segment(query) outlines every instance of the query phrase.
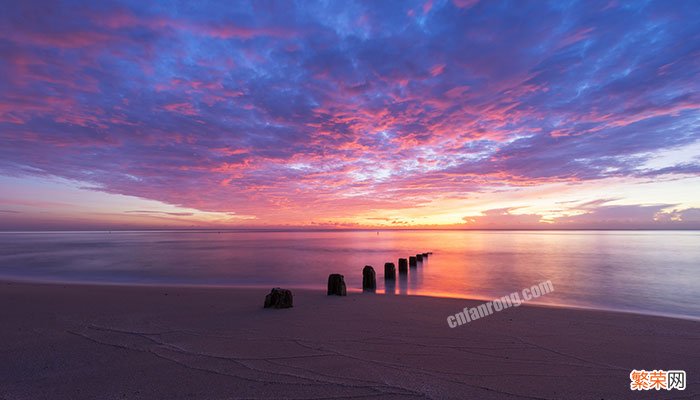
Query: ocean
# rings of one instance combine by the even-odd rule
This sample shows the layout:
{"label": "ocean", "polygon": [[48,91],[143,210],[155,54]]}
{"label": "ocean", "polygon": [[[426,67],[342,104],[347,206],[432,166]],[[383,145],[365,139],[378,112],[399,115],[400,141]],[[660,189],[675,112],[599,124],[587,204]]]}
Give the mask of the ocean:
{"label": "ocean", "polygon": [[[372,265],[377,273],[379,295],[416,295],[484,299],[498,298],[548,280],[552,282],[554,291],[532,302],[557,306],[612,310],[700,319],[700,231],[560,231],[362,230],[358,231],[140,231],[116,232],[0,232],[0,279],[29,281],[169,285],[194,285],[305,288],[324,289],[330,273],[343,273],[349,291],[361,291],[362,267]],[[428,251],[434,253],[415,268],[391,290],[386,290],[383,279],[384,263]]]}

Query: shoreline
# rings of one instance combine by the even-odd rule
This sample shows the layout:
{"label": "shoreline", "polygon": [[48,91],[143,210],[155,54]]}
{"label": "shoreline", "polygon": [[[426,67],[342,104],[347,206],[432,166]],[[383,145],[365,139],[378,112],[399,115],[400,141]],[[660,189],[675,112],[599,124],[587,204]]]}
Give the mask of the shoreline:
{"label": "shoreline", "polygon": [[[116,282],[80,281],[63,281],[53,280],[19,279],[0,277],[0,285],[13,284],[36,285],[90,286],[121,287],[139,287],[146,288],[199,289],[206,290],[210,289],[233,290],[243,289],[269,290],[274,287],[279,287],[274,285],[232,285],[164,283]],[[673,319],[700,322],[700,316],[694,316],[657,312],[658,313],[612,308],[602,308],[560,304],[543,303],[528,301],[519,306],[548,308],[600,312],[615,313]],[[396,294],[392,296],[403,296],[438,299],[461,300],[478,304],[493,299],[474,297],[461,297],[447,293],[443,295],[417,294]],[[325,293],[325,289],[320,286],[299,286],[281,285],[285,288],[295,291],[307,291]],[[363,294],[362,290],[358,288],[347,288],[348,294]],[[383,296],[390,296],[378,290],[376,295]]]}
{"label": "shoreline", "polygon": [[294,308],[278,310],[263,309],[263,301],[270,288],[212,288],[1,283],[0,288],[0,353],[7,362],[0,364],[0,399],[179,398],[388,398],[521,399],[630,398],[629,374],[632,369],[683,369],[689,374],[686,391],[653,392],[654,396],[690,398],[698,394],[700,362],[695,356],[700,335],[700,322],[670,318],[594,310],[580,310],[524,304],[451,329],[445,318],[479,301],[418,296],[391,296],[351,293],[346,297],[327,296],[319,290],[294,290]]}

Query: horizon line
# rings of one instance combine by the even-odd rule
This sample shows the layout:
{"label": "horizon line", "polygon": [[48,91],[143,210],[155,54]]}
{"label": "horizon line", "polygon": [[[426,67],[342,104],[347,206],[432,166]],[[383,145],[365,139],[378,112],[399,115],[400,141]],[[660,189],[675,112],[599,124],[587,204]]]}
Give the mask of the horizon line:
{"label": "horizon line", "polygon": [[0,229],[0,233],[48,233],[71,232],[187,232],[238,232],[242,231],[257,232],[305,232],[363,231],[371,232],[392,231],[531,231],[535,232],[540,231],[544,232],[549,231],[700,231],[700,228],[684,228],[681,227],[677,228],[373,228],[257,228],[225,228],[221,229],[207,228],[150,228],[128,229],[64,229],[8,230]]}

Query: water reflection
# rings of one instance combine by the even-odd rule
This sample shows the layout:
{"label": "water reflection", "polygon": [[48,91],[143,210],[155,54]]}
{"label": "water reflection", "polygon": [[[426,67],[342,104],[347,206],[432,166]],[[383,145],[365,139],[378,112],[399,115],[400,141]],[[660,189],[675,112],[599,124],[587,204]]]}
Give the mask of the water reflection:
{"label": "water reflection", "polygon": [[385,294],[390,295],[395,295],[396,293],[396,280],[386,280],[385,283]]}
{"label": "water reflection", "polygon": [[400,274],[398,279],[399,293],[400,294],[408,294],[408,278],[407,274]]}
{"label": "water reflection", "polygon": [[409,293],[417,293],[422,286],[422,277],[426,261],[424,261],[421,266],[421,268],[415,267],[409,267]]}

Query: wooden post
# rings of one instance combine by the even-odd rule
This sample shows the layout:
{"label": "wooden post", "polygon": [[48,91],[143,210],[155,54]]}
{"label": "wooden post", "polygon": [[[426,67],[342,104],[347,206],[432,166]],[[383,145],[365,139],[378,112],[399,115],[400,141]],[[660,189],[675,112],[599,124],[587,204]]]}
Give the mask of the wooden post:
{"label": "wooden post", "polygon": [[328,289],[327,294],[329,295],[346,296],[346,286],[344,280],[344,276],[340,274],[330,274],[328,280]]}
{"label": "wooden post", "polygon": [[368,265],[363,268],[363,291],[368,292],[376,292],[376,275],[373,267]]}
{"label": "wooden post", "polygon": [[385,280],[395,280],[396,278],[396,273],[395,266],[394,264],[389,262],[390,263],[385,263],[384,270],[384,274]]}
{"label": "wooden post", "polygon": [[408,260],[405,258],[399,258],[398,261],[398,265],[399,275],[406,274],[408,273]]}
{"label": "wooden post", "polygon": [[409,266],[412,267],[416,267],[417,265],[417,260],[415,256],[410,256],[409,259]]}

